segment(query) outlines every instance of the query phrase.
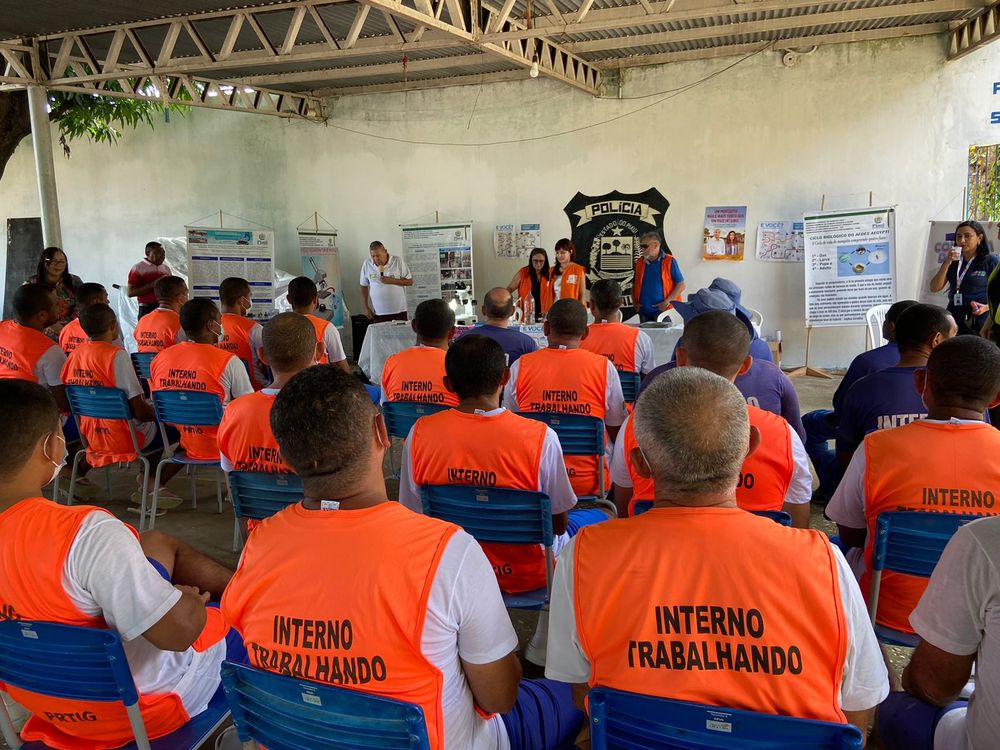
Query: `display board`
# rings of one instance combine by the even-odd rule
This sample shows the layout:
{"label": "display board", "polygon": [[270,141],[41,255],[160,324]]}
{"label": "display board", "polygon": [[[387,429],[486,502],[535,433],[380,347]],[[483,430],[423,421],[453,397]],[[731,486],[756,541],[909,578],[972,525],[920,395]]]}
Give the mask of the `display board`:
{"label": "display board", "polygon": [[767,262],[802,262],[804,258],[803,225],[801,221],[767,221],[758,223],[756,242],[756,259]]}
{"label": "display board", "polygon": [[241,277],[249,282],[252,292],[252,307],[248,315],[254,318],[265,318],[270,316],[274,309],[274,232],[269,230],[242,228],[185,227],[187,249],[189,284],[191,297],[205,297],[219,301],[218,288],[222,280],[229,277]]}
{"label": "display board", "polygon": [[[926,252],[924,257],[919,296],[920,301],[945,307],[948,302],[947,294],[948,286],[938,293],[931,292],[929,288],[930,281],[936,273],[954,245],[956,227],[962,221],[957,219],[953,221],[931,221]],[[1000,222],[981,221],[981,223],[994,252],[1000,251]]]}
{"label": "display board", "polygon": [[342,328],[344,323],[344,310],[341,280],[341,270],[336,231],[312,230],[298,229],[298,238],[303,275],[313,280],[317,284],[319,303],[316,315],[330,321],[338,328]]}
{"label": "display board", "polygon": [[417,304],[428,299],[441,298],[448,302],[475,299],[473,279],[472,221],[463,221],[441,224],[402,225],[402,250],[404,259],[411,272],[414,284],[406,289],[408,310],[412,318]]}
{"label": "display board", "polygon": [[31,218],[8,218],[6,226],[7,237],[6,268],[3,307],[3,319],[13,318],[13,295],[20,286],[36,273],[39,260],[44,246],[41,219],[37,217]]}
{"label": "display board", "polygon": [[865,325],[865,311],[876,305],[892,303],[895,299],[895,241],[893,209],[884,207],[814,213],[804,216],[805,276],[805,318],[807,327],[825,327]]}

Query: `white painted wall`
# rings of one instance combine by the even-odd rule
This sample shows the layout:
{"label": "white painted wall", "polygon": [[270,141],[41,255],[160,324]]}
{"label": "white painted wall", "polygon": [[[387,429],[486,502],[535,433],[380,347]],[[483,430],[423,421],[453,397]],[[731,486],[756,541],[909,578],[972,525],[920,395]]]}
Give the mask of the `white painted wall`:
{"label": "white painted wall", "polygon": [[[195,110],[149,129],[127,133],[117,147],[76,142],[71,160],[56,156],[64,241],[74,272],[109,283],[121,280],[150,237],[181,235],[183,225],[220,209],[277,228],[278,265],[299,272],[294,227],[317,211],[339,227],[348,305],[358,310],[357,274],[372,238],[399,249],[398,224],[441,219],[474,219],[477,290],[507,283],[519,264],[492,256],[492,225],[512,221],[541,222],[546,248],[570,231],[562,208],[578,190],[592,195],[657,187],[671,202],[665,233],[693,290],[724,274],[743,284],[746,303],[763,311],[766,331],[783,330],[787,365],[803,361],[803,265],[759,263],[749,254],[742,264],[700,261],[701,224],[705,205],[749,205],[750,241],[757,221],[792,218],[819,208],[823,193],[829,209],[865,205],[872,190],[877,204],[897,204],[899,294],[915,296],[929,219],[960,216],[968,145],[1000,141],[1000,127],[988,125],[1000,44],[946,64],[942,38],[917,39],[824,47],[785,69],[778,53],[763,53],[685,93],[658,104],[659,96],[625,101],[597,100],[544,80],[349,98],[334,102],[330,126],[288,122],[268,117]],[[624,96],[635,97],[670,90],[700,79],[735,61],[727,58],[628,71]],[[0,218],[38,215],[30,142],[24,142],[0,182]],[[864,346],[863,328],[818,330],[813,337],[812,364],[843,366]],[[631,112],[629,117],[560,137],[496,146],[413,145],[358,135],[343,128],[399,139],[444,143],[478,143],[536,137],[599,123]]]}

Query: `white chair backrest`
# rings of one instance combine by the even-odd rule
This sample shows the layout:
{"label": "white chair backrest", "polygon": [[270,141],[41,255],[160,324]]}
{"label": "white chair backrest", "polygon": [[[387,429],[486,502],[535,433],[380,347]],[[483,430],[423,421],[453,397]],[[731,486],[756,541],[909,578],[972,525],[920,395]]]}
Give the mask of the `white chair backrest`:
{"label": "white chair backrest", "polygon": [[663,310],[657,317],[657,322],[664,322],[670,319],[670,310]]}
{"label": "white chair backrest", "polygon": [[751,315],[751,322],[759,332],[763,326],[764,320],[763,316],[759,311],[752,308],[747,308]]}
{"label": "white chair backrest", "polygon": [[866,313],[867,328],[866,339],[866,349],[876,348],[884,345],[889,342],[882,336],[882,330],[886,315],[890,307],[887,303],[870,308]]}

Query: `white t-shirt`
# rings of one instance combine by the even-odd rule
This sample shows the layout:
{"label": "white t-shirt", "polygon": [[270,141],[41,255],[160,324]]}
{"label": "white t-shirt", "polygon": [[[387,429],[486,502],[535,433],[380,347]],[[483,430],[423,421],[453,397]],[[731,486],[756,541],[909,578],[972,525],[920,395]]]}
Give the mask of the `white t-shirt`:
{"label": "white t-shirt", "polygon": [[369,258],[364,261],[360,276],[360,284],[364,287],[369,287],[372,307],[377,315],[392,315],[406,311],[407,307],[404,287],[396,285],[388,285],[382,282],[382,272],[385,277],[405,279],[409,279],[413,277],[405,263],[400,257],[390,255],[388,261],[380,273],[379,267]]}
{"label": "white t-shirt", "polygon": [[253,393],[253,390],[246,367],[239,358],[233,354],[220,375],[219,381],[224,393],[223,406],[225,406],[232,400],[246,394]]}
{"label": "white t-shirt", "polygon": [[254,370],[254,377],[258,383],[265,384],[271,382],[267,370],[260,357],[263,347],[262,335],[263,333],[263,326],[259,323],[257,323],[250,328],[248,335],[248,339],[252,357],[252,366]]}
{"label": "white t-shirt", "polygon": [[[808,456],[801,440],[793,428],[786,422],[791,441],[793,464],[793,474],[784,498],[783,502],[796,505],[810,502],[812,493],[812,477],[809,466]],[[630,488],[634,487],[628,464],[629,457],[625,455],[624,440],[618,439],[615,443],[610,466],[611,481],[617,486]],[[622,429],[623,433],[627,425],[623,424]]]}
{"label": "white t-shirt", "polygon": [[[831,547],[836,561],[842,601],[848,628],[848,647],[840,693],[840,707],[845,711],[860,711],[869,709],[881,703],[889,693],[888,675],[881,651],[870,622],[866,606],[856,581],[845,559],[836,547]],[[556,567],[550,604],[547,660],[545,673],[547,678],[567,683],[587,683],[591,675],[591,666],[580,644],[574,609],[574,565],[575,537],[562,551],[560,562]],[[810,627],[807,618],[802,622],[802,627]]]}
{"label": "white t-shirt", "polygon": [[653,370],[656,366],[655,361],[654,349],[652,341],[648,334],[643,331],[639,331],[634,346],[634,358],[637,370],[641,374],[647,374]]}
{"label": "white t-shirt", "polygon": [[331,364],[343,361],[347,358],[338,329],[332,323],[328,322],[323,335],[323,341],[328,360]]}
{"label": "white t-shirt", "polygon": [[708,255],[726,255],[726,247],[725,242],[722,238],[708,237],[706,244],[706,251]]}
{"label": "white t-shirt", "polygon": [[62,385],[61,375],[62,369],[67,357],[58,344],[53,343],[52,347],[46,350],[36,362],[33,373],[39,383],[50,387]]}
{"label": "white t-shirt", "polygon": [[[137,396],[145,396],[137,377],[129,355],[124,349],[116,352],[113,362],[114,387],[125,392],[126,398],[130,400]],[[143,422],[133,418],[132,423],[135,430],[140,439],[140,445],[145,448],[154,438],[158,428],[156,422]]]}
{"label": "white t-shirt", "polygon": [[985,518],[961,527],[948,544],[918,605],[909,618],[914,629],[925,641],[950,654],[959,655],[976,654],[976,686],[967,710],[959,709],[945,715],[935,731],[934,750],[994,750],[1000,741],[1000,518]]}
{"label": "white t-shirt", "polygon": [[225,657],[226,645],[223,640],[201,653],[190,648],[183,652],[162,651],[153,645],[141,635],[164,617],[182,595],[150,565],[134,535],[117,519],[103,512],[93,512],[84,519],[70,548],[63,572],[63,586],[70,600],[84,614],[101,617],[120,635],[133,677],[140,692],[146,694],[173,692],[179,696],[188,714],[194,716],[204,710],[219,686],[221,664]]}
{"label": "white t-shirt", "polygon": [[[604,422],[607,427],[618,427],[622,425],[626,416],[626,408],[619,378],[613,364],[607,359],[607,369],[605,399],[605,411]],[[516,386],[520,367],[522,360],[520,357],[510,368],[510,378],[504,389],[503,402],[515,408],[518,403]]]}

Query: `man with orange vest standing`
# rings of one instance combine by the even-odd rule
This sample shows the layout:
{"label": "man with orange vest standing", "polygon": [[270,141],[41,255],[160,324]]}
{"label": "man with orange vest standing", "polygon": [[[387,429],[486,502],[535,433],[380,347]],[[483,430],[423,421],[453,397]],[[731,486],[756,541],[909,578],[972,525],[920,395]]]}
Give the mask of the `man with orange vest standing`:
{"label": "man with orange vest standing", "polygon": [[[78,313],[82,311],[87,305],[98,303],[108,305],[109,301],[108,295],[104,286],[95,282],[85,282],[78,287],[76,293],[76,302]],[[78,316],[66,324],[61,331],[59,337],[59,345],[68,357],[78,345],[88,340]],[[115,343],[121,348],[122,344],[119,337]]]}
{"label": "man with orange vest standing", "polygon": [[[967,514],[988,516],[1000,514],[1000,432],[982,420],[984,411],[1000,404],[1000,351],[993,343],[975,336],[960,336],[943,342],[930,353],[926,369],[916,369],[913,376],[928,417],[893,429],[873,431],[865,437],[862,448],[856,451],[827,509],[827,516],[839,525],[841,542],[867,596],[869,592],[871,559],[878,515],[882,512],[904,510]],[[926,579],[885,571],[882,576],[877,615],[877,624],[908,633],[913,632],[908,619],[928,584]]]}
{"label": "man with orange vest standing", "polygon": [[321,355],[322,350],[310,321],[302,315],[287,312],[276,315],[263,326],[262,343],[263,361],[269,365],[274,376],[273,382],[264,389],[235,399],[224,412],[218,436],[223,471],[238,471],[268,473],[291,473],[291,469],[282,459],[270,423],[270,415],[275,398],[285,384],[297,373],[315,364]]}
{"label": "man with orange vest standing", "polygon": [[236,277],[230,277],[223,280],[219,287],[220,306],[222,311],[222,323],[225,333],[224,338],[219,342],[218,347],[238,357],[244,364],[250,376],[251,383],[255,390],[260,390],[270,381],[260,361],[262,329],[261,324],[247,316],[252,306],[252,288],[247,280]]}
{"label": "man with orange vest standing", "polygon": [[[263,521],[249,538],[238,570],[223,596],[222,611],[228,622],[244,636],[253,667],[417,704],[422,708],[432,750],[467,748],[486,750],[564,747],[575,735],[583,715],[573,709],[569,686],[542,681],[518,682],[521,672],[516,637],[489,562],[473,538],[452,524],[414,513],[387,497],[382,471],[384,454],[391,444],[384,421],[357,378],[330,367],[310,367],[292,378],[277,395],[270,419],[282,455],[303,482],[304,500]],[[341,573],[317,576],[316,570]]]}
{"label": "man with orange vest standing", "polygon": [[319,306],[318,289],[314,281],[308,277],[300,276],[288,283],[287,298],[293,311],[308,318],[313,326],[317,341],[324,345],[320,364],[335,364],[346,373],[350,371],[340,335],[336,327],[330,321],[314,315]]}
{"label": "man with orange vest standing", "polygon": [[[223,659],[246,660],[238,634],[229,631],[218,610],[205,608],[207,599],[218,599],[233,572],[183,543],[156,531],[140,535],[103,509],[83,505],[63,506],[42,498],[41,489],[65,461],[65,446],[56,405],[44,388],[29,382],[0,381],[0,423],[19,427],[0,431],[0,617],[10,620],[38,620],[116,631],[121,639],[139,695],[139,708],[150,740],[164,736],[204,710],[220,685],[219,671]],[[22,690],[8,685],[5,690],[32,714],[20,734],[25,741],[39,741],[60,750],[117,748],[131,740],[132,730],[121,704],[75,701]]]}
{"label": "man with orange vest standing", "polygon": [[653,344],[648,335],[635,326],[621,324],[622,291],[619,284],[612,280],[602,279],[591,287],[590,296],[591,308],[596,321],[588,326],[588,334],[580,344],[583,349],[607,357],[618,370],[646,375],[655,368]]}
{"label": "man with orange vest standing", "polygon": [[[812,483],[807,454],[797,433],[782,417],[747,404],[751,429],[760,436],[759,447],[745,459],[736,491],[737,505],[745,510],[784,511],[790,513],[794,526],[805,529],[809,526]],[[738,318],[726,312],[714,311],[697,316],[686,326],[682,345],[677,348],[677,367],[692,366],[706,369],[732,382],[750,367],[753,360],[749,353],[749,331]],[[615,484],[615,499],[620,515],[633,515],[636,501],[653,501],[653,482],[637,474],[628,457],[636,445],[635,427],[630,417],[615,448],[610,473]]]}
{"label": "man with orange vest standing", "polygon": [[143,353],[149,352],[158,353],[185,339],[178,312],[188,300],[189,294],[187,283],[179,276],[164,276],[157,279],[154,284],[154,290],[160,305],[139,319],[134,331],[134,336],[138,352]]}
{"label": "man with orange vest standing", "polygon": [[[581,348],[581,343],[588,335],[586,310],[580,301],[557,300],[550,309],[543,328],[548,342],[547,348],[521,357],[511,368],[510,379],[504,389],[504,403],[518,411],[578,414],[602,419],[609,434],[613,440],[625,418],[624,400],[618,375],[610,360]],[[596,495],[599,489],[598,458],[590,456],[566,456],[565,461],[572,485],[577,496]]]}
{"label": "man with orange vest standing", "polygon": [[16,289],[13,300],[14,320],[0,321],[0,379],[19,379],[40,383],[49,389],[63,413],[68,413],[69,407],[61,377],[61,373],[66,357],[61,348],[42,331],[55,321],[57,316],[55,294],[49,287],[39,284],[27,283]]}
{"label": "man with orange vest standing", "polygon": [[683,275],[673,255],[669,250],[662,249],[660,236],[656,231],[643,234],[639,239],[641,253],[635,263],[632,292],[632,301],[641,322],[655,321],[661,313],[671,308],[671,302],[680,298],[686,287]]}
{"label": "man with orange vest standing", "polygon": [[[225,408],[231,400],[253,392],[246,369],[236,356],[217,348],[217,344],[224,334],[219,311],[212,299],[196,298],[187,302],[181,309],[179,318],[187,340],[163,351],[154,358],[151,367],[150,389],[154,392],[160,390],[185,390],[216,394]],[[219,460],[216,426],[185,426],[180,428],[180,445],[192,459]],[[155,311],[146,316],[144,320],[156,315]]]}
{"label": "man with orange vest standing", "polygon": [[553,585],[546,676],[575,684],[580,705],[589,685],[684,701],[817,720],[855,724],[866,734],[872,709],[889,694],[886,669],[855,580],[842,554],[821,531],[788,528],[737,508],[736,489],[744,459],[760,438],[751,428],[743,398],[732,382],[701,368],[683,367],[662,374],[639,398],[634,414],[638,444],[629,456],[639,474],[654,481],[654,506],[647,514],[584,527],[562,552]]}
{"label": "man with orange vest standing", "polygon": [[382,371],[382,401],[422,402],[450,406],[458,405],[458,397],[444,385],[446,352],[455,332],[455,314],[442,299],[423,300],[417,307],[411,325],[417,337],[417,345],[390,356],[386,361]]}

